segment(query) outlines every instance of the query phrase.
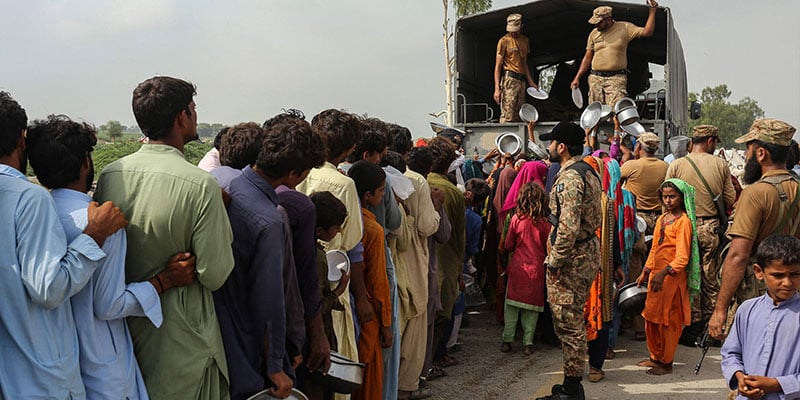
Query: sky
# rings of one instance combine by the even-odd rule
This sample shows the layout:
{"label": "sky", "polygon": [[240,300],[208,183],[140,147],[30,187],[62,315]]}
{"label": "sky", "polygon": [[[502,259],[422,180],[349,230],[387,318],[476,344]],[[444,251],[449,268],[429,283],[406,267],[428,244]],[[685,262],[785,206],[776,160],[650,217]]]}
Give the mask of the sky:
{"label": "sky", "polygon": [[[0,37],[0,89],[10,92],[26,109],[31,120],[55,113],[100,125],[115,119],[128,126],[135,123],[130,104],[132,91],[138,83],[154,75],[169,75],[189,80],[197,86],[198,121],[231,124],[250,121],[261,122],[285,108],[300,108],[309,118],[325,108],[339,108],[408,126],[415,137],[432,135],[428,121],[443,122],[427,114],[445,109],[442,1],[330,0],[242,0],[220,1],[138,0],[38,0],[22,1],[0,0]],[[756,99],[767,115],[800,126],[800,0],[665,0],[659,3],[671,9],[685,51],[689,90],[698,92],[708,85],[728,84],[734,102],[746,96]],[[527,1],[494,0],[493,10],[523,3]]]}

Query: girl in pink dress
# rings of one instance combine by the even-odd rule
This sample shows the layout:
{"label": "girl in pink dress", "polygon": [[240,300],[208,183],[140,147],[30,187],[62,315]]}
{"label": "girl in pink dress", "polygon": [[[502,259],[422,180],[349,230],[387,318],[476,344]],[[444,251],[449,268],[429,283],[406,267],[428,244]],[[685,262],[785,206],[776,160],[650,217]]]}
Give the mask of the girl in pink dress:
{"label": "girl in pink dress", "polygon": [[546,217],[547,197],[541,186],[532,181],[523,185],[518,194],[515,212],[510,222],[504,246],[505,250],[512,253],[506,272],[508,280],[505,303],[505,325],[503,330],[501,351],[506,352],[511,351],[511,343],[514,338],[517,322],[521,323],[524,334],[523,339],[524,352],[527,356],[533,352],[533,337],[539,313],[543,311],[544,303],[545,273],[543,264],[546,254],[546,245],[551,226]]}

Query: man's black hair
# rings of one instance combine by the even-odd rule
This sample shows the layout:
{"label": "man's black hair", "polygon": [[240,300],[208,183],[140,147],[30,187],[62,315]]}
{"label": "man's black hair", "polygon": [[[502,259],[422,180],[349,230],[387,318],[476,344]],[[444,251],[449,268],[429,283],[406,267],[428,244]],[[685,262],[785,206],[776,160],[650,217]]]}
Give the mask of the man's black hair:
{"label": "man's black hair", "polygon": [[263,142],[256,163],[259,170],[269,177],[277,179],[288,175],[292,172],[298,175],[313,168],[321,166],[325,160],[325,148],[322,137],[312,129],[307,121],[300,119],[288,119],[265,129]]}
{"label": "man's black hair", "polygon": [[387,124],[389,133],[390,141],[389,149],[402,155],[406,155],[413,146],[412,141],[411,133],[408,128],[392,123]]}
{"label": "man's black hair", "polygon": [[425,145],[420,147],[415,147],[410,150],[407,161],[408,168],[426,177],[431,170],[432,160],[431,151]]}
{"label": "man's black hair", "polygon": [[316,208],[316,226],[326,230],[334,226],[341,226],[348,214],[345,204],[328,191],[313,192],[309,197]]}
{"label": "man's black hair", "polygon": [[294,119],[305,120],[305,116],[303,112],[297,109],[291,108],[287,109],[283,109],[282,112],[266,120],[261,126],[265,129],[271,126],[289,119]]}
{"label": "man's black hair", "polygon": [[359,141],[356,144],[354,151],[347,157],[347,161],[353,163],[362,159],[365,153],[382,153],[389,145],[388,129],[386,124],[382,121],[375,118],[370,118],[363,121],[364,129]]}
{"label": "man's black hair", "polygon": [[800,264],[800,239],[793,236],[780,234],[774,234],[769,236],[760,243],[756,251],[755,257],[758,265],[763,269],[767,267],[771,261],[780,261],[785,265],[795,265]]}
{"label": "man's black hair", "polygon": [[6,156],[11,154],[15,149],[23,131],[26,129],[27,121],[27,116],[25,111],[18,102],[13,99],[10,94],[4,91],[0,91],[0,156]]}
{"label": "man's black hair", "polygon": [[579,156],[583,154],[584,145],[569,145],[565,143],[561,143],[564,144],[570,156]]}
{"label": "man's black hair", "polygon": [[314,130],[323,136],[327,151],[327,158],[329,162],[338,158],[344,153],[352,148],[359,140],[363,131],[363,125],[357,116],[340,110],[332,109],[327,109],[314,116],[311,123]]}
{"label": "man's black hair", "polygon": [[[40,183],[50,189],[63,188],[76,181],[80,176],[80,170],[87,157],[92,151],[97,142],[95,129],[91,124],[75,122],[65,115],[50,115],[44,120],[35,120],[28,129],[26,140],[28,158]],[[93,176],[92,170],[89,176]]]}
{"label": "man's black hair", "polygon": [[213,148],[219,150],[222,137],[223,137],[230,127],[226,126],[225,125],[215,136],[213,142]]}
{"label": "man's black hair", "polygon": [[192,113],[189,106],[196,92],[195,86],[189,82],[175,78],[163,76],[157,76],[146,80],[138,85],[133,92],[132,107],[137,123],[145,136],[152,140],[162,139],[169,134],[173,126],[175,119],[180,113],[185,112],[191,117]]}
{"label": "man's black hair", "polygon": [[402,173],[406,171],[407,166],[406,162],[403,158],[402,154],[394,151],[387,151],[387,154],[383,156],[379,165],[382,167],[391,166],[393,167]]}
{"label": "man's black hair", "polygon": [[367,192],[373,193],[384,184],[386,177],[385,173],[381,167],[365,160],[361,160],[354,163],[348,170],[348,175],[355,183],[359,198],[362,199]]}
{"label": "man's black hair", "polygon": [[219,150],[219,157],[221,165],[237,169],[241,169],[255,163],[261,149],[265,137],[264,130],[256,123],[251,122],[237,124],[229,128],[225,134],[221,138]]}
{"label": "man's black hair", "polygon": [[451,164],[457,157],[455,144],[448,139],[441,136],[437,136],[429,141],[427,148],[430,150],[432,159],[431,172],[442,174],[446,174]]}
{"label": "man's black hair", "polygon": [[751,141],[751,143],[768,151],[770,155],[771,160],[773,164],[778,165],[785,164],[787,160],[790,151],[789,146],[782,146],[757,140]]}
{"label": "man's black hair", "polygon": [[484,203],[486,199],[490,194],[491,190],[488,184],[485,180],[478,178],[470,178],[465,184],[465,191],[472,193],[472,203],[475,205],[480,205]]}

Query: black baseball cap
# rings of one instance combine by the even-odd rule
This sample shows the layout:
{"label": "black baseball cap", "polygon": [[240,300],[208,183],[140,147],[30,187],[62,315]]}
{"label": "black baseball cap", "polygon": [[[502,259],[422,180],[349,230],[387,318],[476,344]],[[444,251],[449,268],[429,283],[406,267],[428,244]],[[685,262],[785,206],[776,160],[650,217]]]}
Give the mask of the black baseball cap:
{"label": "black baseball cap", "polygon": [[585,134],[584,130],[574,123],[570,122],[560,122],[555,126],[551,132],[540,135],[539,139],[543,141],[552,140],[569,145],[583,145],[585,141]]}

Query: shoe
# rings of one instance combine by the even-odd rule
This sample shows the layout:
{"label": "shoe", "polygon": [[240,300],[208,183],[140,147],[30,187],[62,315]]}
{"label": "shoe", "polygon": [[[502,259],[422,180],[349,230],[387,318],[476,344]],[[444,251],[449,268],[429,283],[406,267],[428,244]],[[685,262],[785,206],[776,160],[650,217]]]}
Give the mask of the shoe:
{"label": "shoe", "polygon": [[445,368],[460,364],[459,363],[459,361],[451,356],[447,355],[444,355],[441,360],[435,361],[434,360],[434,365],[443,368]]}
{"label": "shoe", "polygon": [[503,342],[500,349],[502,351],[500,352],[506,353],[510,352],[512,349],[511,343],[509,342]]}
{"label": "shoe", "polygon": [[399,390],[397,400],[419,400],[428,398],[432,396],[432,392],[430,388],[420,388],[414,391],[400,391]]}
{"label": "shoe", "polygon": [[447,376],[447,373],[442,368],[434,366],[434,367],[429,370],[427,375],[426,378],[427,381],[431,381],[437,379],[441,377]]}
{"label": "shoe", "polygon": [[608,348],[608,349],[604,358],[607,360],[611,360],[615,358],[615,352],[612,348]]}
{"label": "shoe", "polygon": [[[551,389],[551,396],[547,396],[538,398],[535,400],[539,400],[570,399],[576,399],[585,400],[585,395],[584,390],[582,385],[578,386],[579,390],[579,394],[572,395],[568,394],[562,384],[554,384]],[[568,396],[566,397],[551,397],[553,396]]]}
{"label": "shoe", "polygon": [[[535,400],[585,400],[585,398],[582,388],[578,394],[571,395],[564,392],[562,387],[558,393],[554,393],[550,395],[536,398]],[[557,386],[562,386],[560,385],[554,385]]]}
{"label": "shoe", "polygon": [[523,354],[527,356],[533,354],[534,352],[534,350],[533,345],[525,345],[523,350]]}
{"label": "shoe", "polygon": [[595,383],[601,381],[604,377],[604,372],[605,371],[597,369],[591,368],[590,369],[588,380],[593,383]]}

